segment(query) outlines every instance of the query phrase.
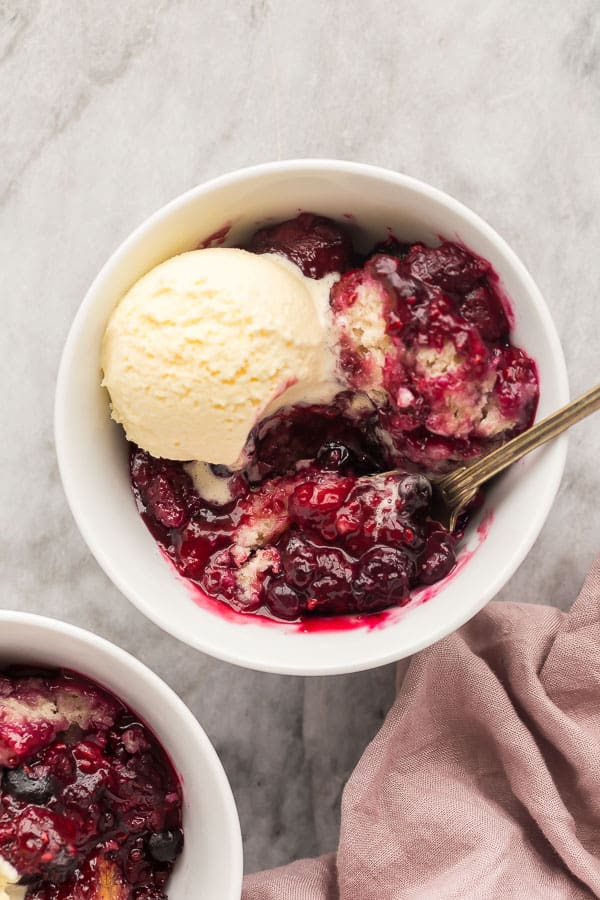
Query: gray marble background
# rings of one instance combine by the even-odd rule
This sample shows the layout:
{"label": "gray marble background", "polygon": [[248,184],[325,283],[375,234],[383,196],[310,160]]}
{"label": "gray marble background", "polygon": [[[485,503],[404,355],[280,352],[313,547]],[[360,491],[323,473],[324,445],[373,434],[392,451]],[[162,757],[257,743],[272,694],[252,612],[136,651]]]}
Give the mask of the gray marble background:
{"label": "gray marble background", "polygon": [[[0,263],[2,324],[0,328],[3,392],[1,543],[1,606],[48,613],[92,629],[139,655],[182,695],[208,731],[228,771],[241,813],[248,872],[335,847],[340,794],[344,781],[393,700],[393,667],[351,676],[309,680],[252,673],[204,657],[163,634],[138,614],[104,576],[81,540],[66,505],[56,468],[52,432],[53,391],[61,348],[75,310],[99,266],[134,226],[173,196],[207,178],[247,164],[289,157],[330,156],[381,164],[430,181],[473,207],[505,236],[527,264],[550,305],[563,340],[574,393],[599,381],[600,211],[600,10],[595,0],[453,0],[386,0],[251,0],[0,0]],[[599,545],[600,419],[579,426],[571,441],[566,475],[556,505],[533,551],[500,596],[569,606]]]}

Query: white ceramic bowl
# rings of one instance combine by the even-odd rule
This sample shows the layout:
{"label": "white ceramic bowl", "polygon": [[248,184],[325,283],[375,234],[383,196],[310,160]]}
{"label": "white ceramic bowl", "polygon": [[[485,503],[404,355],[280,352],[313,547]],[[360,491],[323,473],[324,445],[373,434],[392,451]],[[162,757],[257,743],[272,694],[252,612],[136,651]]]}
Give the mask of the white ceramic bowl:
{"label": "white ceramic bowl", "polygon": [[169,882],[168,893],[170,900],[239,900],[241,893],[242,869],[242,848],[240,827],[235,803],[225,772],[206,734],[186,706],[160,678],[129,654],[94,634],[56,620],[18,612],[0,611],[0,668],[13,663],[69,668],[92,679],[112,692],[142,717],[163,745],[183,783],[185,847]]}
{"label": "white ceramic bowl", "polygon": [[[569,399],[564,358],[551,317],[536,285],[515,254],[487,223],[451,197],[412,178],[379,168],[341,161],[300,160],[261,165],[217,178],[182,195],[149,218],[113,254],[94,281],[77,314],[65,347],[57,384],[55,427],[58,459],[66,493],[78,526],[99,563],[122,592],[159,626],[195,648],[231,662],[261,670],[308,675],[346,672],[377,666],[409,655],[440,639],[474,615],[501,588],[523,560],[540,531],[558,489],[567,449],[564,438],[536,452],[508,471],[488,493],[484,508],[470,525],[458,570],[433,593],[429,600],[360,627],[305,632],[295,626],[264,623],[250,617],[227,615],[195,603],[192,591],[163,558],[137,512],[129,485],[125,444],[121,429],[110,421],[107,394],[100,387],[99,347],[110,312],[132,283],[158,263],[192,247],[228,226],[226,244],[237,245],[266,220],[283,220],[305,209],[347,222],[364,248],[392,231],[399,239],[435,242],[441,237],[459,240],[492,263],[514,308],[513,340],[537,361],[541,388],[538,418],[547,414]],[[484,520],[488,536],[480,536]]]}

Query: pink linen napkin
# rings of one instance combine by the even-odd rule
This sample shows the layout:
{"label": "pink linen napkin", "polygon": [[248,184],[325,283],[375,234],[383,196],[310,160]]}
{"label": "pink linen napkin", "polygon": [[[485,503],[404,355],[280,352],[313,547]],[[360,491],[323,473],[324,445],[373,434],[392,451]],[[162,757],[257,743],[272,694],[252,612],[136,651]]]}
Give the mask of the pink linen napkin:
{"label": "pink linen napkin", "polygon": [[371,742],[344,790],[338,853],[245,877],[242,900],[381,900],[473,898],[480,900],[526,900],[600,897],[600,563],[597,559],[570,614],[544,606],[510,603],[493,603],[459,631],[400,665],[397,699],[377,737]]}

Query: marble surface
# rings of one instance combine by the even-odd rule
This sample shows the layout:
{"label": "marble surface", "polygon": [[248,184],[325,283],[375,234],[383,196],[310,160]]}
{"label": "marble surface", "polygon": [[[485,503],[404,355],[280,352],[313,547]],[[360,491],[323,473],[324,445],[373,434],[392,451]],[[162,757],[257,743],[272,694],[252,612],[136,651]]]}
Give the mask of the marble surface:
{"label": "marble surface", "polygon": [[[472,206],[505,236],[523,259],[546,296],[564,342],[573,393],[597,383],[600,267],[600,116],[600,13],[594,0],[549,0],[542,6],[527,0],[367,2],[172,0],[5,0],[0,5],[0,265],[4,322],[0,331],[3,399],[0,605],[59,616],[109,637],[153,667],[184,697],[206,728],[224,762],[239,805],[248,871],[334,848],[336,840],[342,783],[381,722],[393,696],[393,667],[346,677],[308,680],[251,673],[202,656],[158,631],[124,600],[91,558],[70,517],[58,477],[52,438],[53,389],[61,349],[73,315],[89,283],[110,252],[148,214],[181,191],[213,175],[254,162],[302,156],[331,156],[382,164],[430,181]],[[500,597],[569,606],[599,545],[600,418],[580,425],[571,440],[567,469],[559,497],[538,543]]]}

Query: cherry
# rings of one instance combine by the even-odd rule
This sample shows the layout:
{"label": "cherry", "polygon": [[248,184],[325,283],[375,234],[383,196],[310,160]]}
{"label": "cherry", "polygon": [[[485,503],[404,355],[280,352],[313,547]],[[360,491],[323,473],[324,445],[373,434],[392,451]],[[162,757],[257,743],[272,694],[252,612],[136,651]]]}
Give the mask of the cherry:
{"label": "cherry", "polygon": [[332,548],[320,548],[315,552],[316,566],[315,576],[311,583],[307,606],[309,610],[313,611],[318,608],[332,612],[346,612],[351,595],[351,586],[353,581],[354,569],[351,559],[342,549]]}
{"label": "cherry", "polygon": [[437,582],[449,574],[456,562],[455,549],[455,540],[447,532],[439,531],[434,531],[429,537],[419,560],[419,580],[421,584],[429,585]]}
{"label": "cherry", "polygon": [[298,217],[258,231],[251,240],[248,249],[256,253],[275,253],[283,255],[297,265],[307,277],[319,279],[332,272],[343,272],[351,266],[354,253],[351,241],[347,233],[332,220],[309,213],[302,213]]}
{"label": "cherry", "polygon": [[414,276],[427,284],[438,286],[447,291],[465,293],[474,289],[477,285],[490,271],[491,267],[486,261],[455,244],[448,242],[443,242],[438,248],[432,248],[419,244],[413,245],[406,259]]}
{"label": "cherry", "polygon": [[14,824],[14,842],[10,856],[17,871],[24,875],[35,875],[56,869],[61,876],[64,869],[72,869],[75,862],[75,845],[77,834],[72,821],[69,817],[35,805],[25,807],[16,818]]}
{"label": "cherry", "polygon": [[281,557],[283,570],[287,583],[294,587],[302,590],[308,588],[316,573],[317,562],[316,549],[310,542],[292,533],[282,547]]}
{"label": "cherry", "polygon": [[286,620],[293,620],[297,619],[301,611],[301,597],[299,593],[293,589],[283,576],[270,579],[269,583],[266,589],[265,600],[266,604],[273,614],[279,618]]}
{"label": "cherry", "polygon": [[224,545],[225,541],[222,533],[205,526],[205,522],[195,518],[179,531],[176,542],[171,545],[172,552],[182,573],[191,578],[200,578],[213,554]]}
{"label": "cherry", "polygon": [[404,553],[391,547],[379,545],[367,550],[360,558],[357,565],[357,574],[352,585],[352,591],[360,609],[376,608],[389,605],[391,602],[400,603],[408,598],[409,585],[414,569],[414,562]]}

